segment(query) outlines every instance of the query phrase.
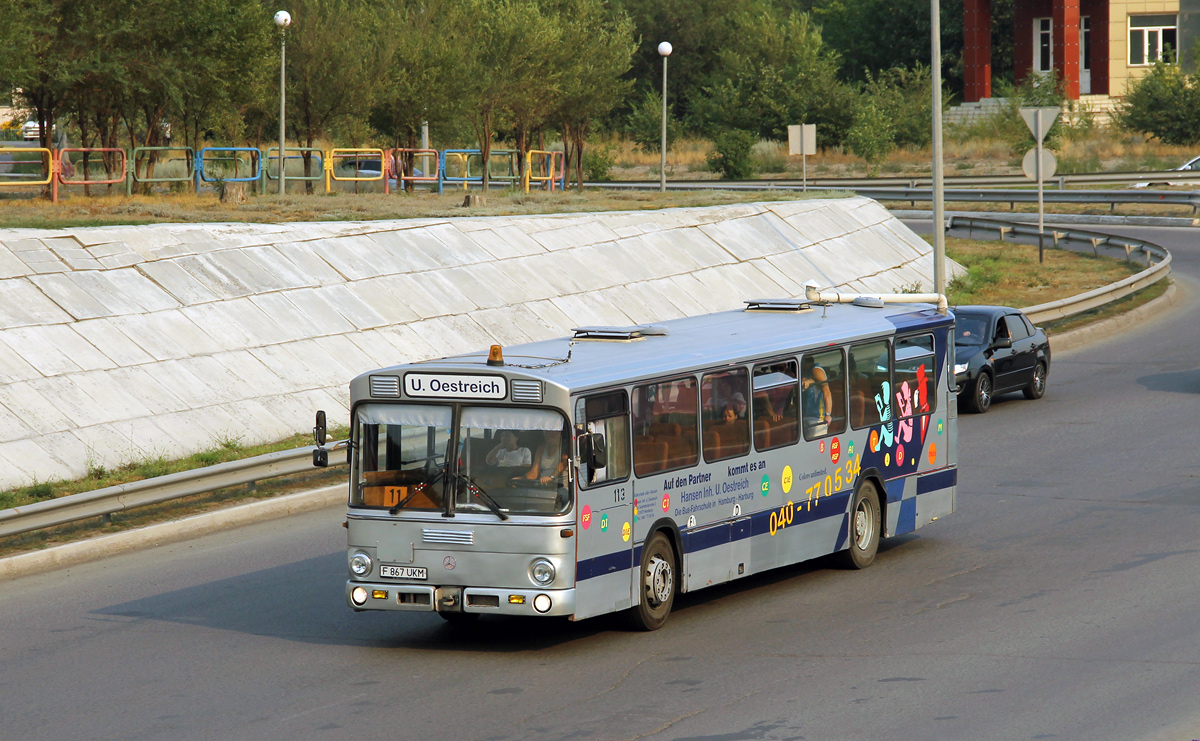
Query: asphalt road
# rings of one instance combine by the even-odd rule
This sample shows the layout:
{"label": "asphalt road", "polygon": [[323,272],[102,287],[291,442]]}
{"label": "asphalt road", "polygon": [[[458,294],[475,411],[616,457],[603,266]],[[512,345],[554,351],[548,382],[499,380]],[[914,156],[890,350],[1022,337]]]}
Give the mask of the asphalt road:
{"label": "asphalt road", "polygon": [[986,416],[962,416],[959,512],[915,533],[885,543],[874,567],[850,573],[819,560],[680,598],[667,628],[651,634],[625,632],[608,618],[579,623],[491,619],[465,634],[426,614],[354,614],[343,605],[344,541],[340,510],[328,510],[0,584],[0,739],[708,739],[1200,739],[1200,395],[1200,246],[1195,231],[1125,229],[1169,247],[1186,300],[1170,315],[1076,352],[1055,355],[1043,401],[1003,396]]}

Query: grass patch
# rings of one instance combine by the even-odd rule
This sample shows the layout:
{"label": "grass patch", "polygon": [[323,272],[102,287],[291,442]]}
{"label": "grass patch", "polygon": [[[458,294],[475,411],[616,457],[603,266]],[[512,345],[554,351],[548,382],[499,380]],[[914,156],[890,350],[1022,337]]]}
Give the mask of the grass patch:
{"label": "grass patch", "polygon": [[967,274],[951,281],[947,288],[950,305],[980,304],[1024,307],[1069,297],[1121,280],[1142,270],[1142,266],[1111,258],[1046,247],[1044,263],[1039,263],[1037,246],[997,240],[976,240],[948,237],[946,241],[947,256],[967,268]]}

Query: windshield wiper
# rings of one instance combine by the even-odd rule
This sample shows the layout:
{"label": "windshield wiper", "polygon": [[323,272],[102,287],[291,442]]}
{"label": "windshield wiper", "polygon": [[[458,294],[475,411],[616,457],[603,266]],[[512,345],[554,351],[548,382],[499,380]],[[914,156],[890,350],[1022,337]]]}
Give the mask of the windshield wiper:
{"label": "windshield wiper", "polygon": [[434,486],[446,473],[446,468],[441,468],[429,481],[420,483],[413,486],[410,494],[400,501],[393,507],[389,509],[389,514],[394,516],[419,494],[426,492],[426,490]]}
{"label": "windshield wiper", "polygon": [[457,472],[450,475],[466,484],[468,491],[476,496],[498,517],[503,521],[509,519],[492,497],[481,487],[474,482],[471,478],[463,474]]}

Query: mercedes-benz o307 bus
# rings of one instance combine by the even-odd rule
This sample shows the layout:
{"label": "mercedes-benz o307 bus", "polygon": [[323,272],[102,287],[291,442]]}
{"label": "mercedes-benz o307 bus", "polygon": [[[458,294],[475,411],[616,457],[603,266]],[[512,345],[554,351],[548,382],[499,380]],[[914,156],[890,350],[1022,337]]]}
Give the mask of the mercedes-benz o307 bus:
{"label": "mercedes-benz o307 bus", "polygon": [[451,621],[491,614],[585,618],[625,609],[638,627],[656,630],[667,618],[676,595],[839,551],[855,569],[871,565],[880,539],[909,532],[955,510],[956,473],[955,402],[949,391],[953,316],[942,307],[812,292],[819,300],[751,301],[741,310],[631,327],[584,327],[565,338],[371,371],[352,380],[346,600],[354,610],[435,611]]}

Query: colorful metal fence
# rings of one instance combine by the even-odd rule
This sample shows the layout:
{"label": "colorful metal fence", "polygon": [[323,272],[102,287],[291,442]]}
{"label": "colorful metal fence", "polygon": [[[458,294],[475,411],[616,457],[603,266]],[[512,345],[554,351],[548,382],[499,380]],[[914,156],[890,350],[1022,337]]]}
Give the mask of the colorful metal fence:
{"label": "colorful metal fence", "polygon": [[[288,160],[299,160],[303,161],[306,153],[310,161],[317,159],[317,166],[314,174],[306,175],[286,175],[287,181],[307,182],[319,182],[325,179],[325,169],[326,153],[323,149],[312,147],[286,147],[284,151],[283,165],[286,169]],[[265,183],[269,180],[278,180],[279,166],[279,147],[272,147],[267,149],[262,170],[262,192],[266,192]],[[274,174],[272,174],[269,164],[273,159],[276,165]]]}
{"label": "colorful metal fence", "polygon": [[[42,186],[51,184],[54,175],[53,168],[56,160],[51,150],[44,148],[14,147],[0,147],[0,186]],[[37,171],[32,170],[31,165],[37,165]],[[28,155],[23,159],[16,159],[21,155]],[[30,172],[22,172],[28,168]]]}
{"label": "colorful metal fence", "polygon": [[[155,146],[157,147],[137,147],[133,149],[129,171],[129,177],[126,182],[127,188],[127,195],[132,195],[133,183],[193,183],[196,158],[194,150],[188,147]],[[185,173],[181,175],[149,177],[149,175],[142,177],[139,173],[139,164],[147,160],[147,174],[151,165],[172,163],[180,160],[184,162]],[[178,153],[183,156],[164,156],[160,153]]]}
{"label": "colorful metal fence", "polygon": [[[261,179],[262,153],[259,149],[251,147],[204,147],[196,155],[195,182],[197,193],[200,188],[201,182],[210,183],[227,182],[225,183],[256,182]],[[244,162],[250,171],[248,175],[239,175],[239,167]],[[228,161],[233,163],[233,176],[227,175]],[[221,173],[217,173],[217,163],[221,163]],[[211,163],[211,173],[206,167],[206,163]]]}
{"label": "colorful metal fence", "polygon": [[[326,191],[331,192],[333,181],[355,182],[353,183],[383,181],[384,193],[390,193],[388,158],[383,149],[369,148],[337,148],[329,150],[325,162],[325,173]],[[355,175],[338,174],[339,166],[345,174],[352,167]]]}
{"label": "colorful metal fence", "polygon": [[[125,181],[127,195],[132,195],[135,183],[191,183],[198,191],[203,183],[238,182],[258,182],[261,191],[266,193],[266,182],[279,180],[279,147],[206,147],[199,150],[180,146],[135,147],[130,153],[120,148],[65,148],[58,150],[21,147],[0,147],[0,186],[51,186],[52,197],[56,202],[59,185],[114,185]],[[385,193],[416,183],[435,184],[440,195],[447,184],[465,189],[483,184],[484,159],[479,149],[347,148],[286,147],[283,164],[306,157],[317,160],[317,173],[308,175],[288,175],[288,180],[313,182],[324,180],[326,192],[332,192],[334,182],[364,183],[381,181]],[[488,181],[498,186],[520,187],[527,193],[533,186],[552,191],[566,188],[565,157],[563,151],[531,150],[524,153],[525,169],[519,173],[520,151],[505,149],[491,150],[488,163]],[[102,167],[106,177],[94,178],[92,174]]]}
{"label": "colorful metal fence", "polygon": [[[438,150],[430,149],[419,149],[397,148],[389,151],[391,162],[392,172],[396,174],[396,178],[402,189],[404,183],[413,183],[424,182],[437,184],[439,194],[443,193],[442,168],[442,158]],[[418,161],[424,166],[419,168]]]}
{"label": "colorful metal fence", "polygon": [[[563,151],[531,150],[526,152],[525,169],[523,179],[523,190],[528,194],[532,182],[540,183],[543,188],[553,192],[557,182],[559,188],[565,190],[565,155]],[[544,174],[538,175],[533,175],[534,169],[538,169]],[[557,172],[555,170],[555,161],[559,164]]]}

